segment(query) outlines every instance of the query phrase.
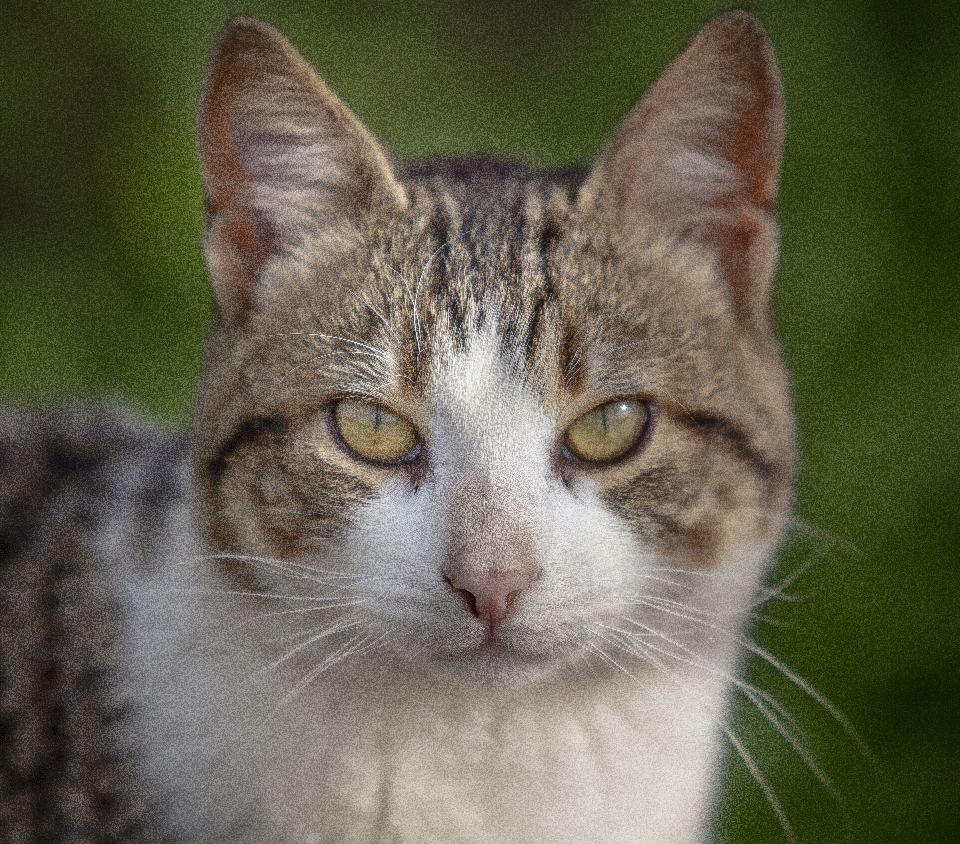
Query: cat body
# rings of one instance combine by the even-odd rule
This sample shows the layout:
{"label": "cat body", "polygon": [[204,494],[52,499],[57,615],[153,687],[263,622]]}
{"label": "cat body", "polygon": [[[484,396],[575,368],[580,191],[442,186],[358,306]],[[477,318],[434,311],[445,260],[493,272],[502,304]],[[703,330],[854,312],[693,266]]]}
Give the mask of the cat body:
{"label": "cat body", "polygon": [[[628,116],[590,170],[547,171],[491,158],[397,164],[277,31],[251,18],[233,19],[211,56],[198,121],[209,214],[206,256],[218,308],[189,439],[159,434],[122,414],[75,411],[57,418],[8,413],[3,419],[5,499],[0,715],[5,731],[0,828],[11,841],[154,840],[221,842],[644,842],[698,844],[709,840],[725,750],[729,697],[747,647],[743,631],[789,514],[795,446],[787,380],[767,309],[778,235],[772,215],[783,130],[782,99],[770,44],[753,16],[736,11],[707,24]],[[81,707],[65,734],[50,725]],[[78,756],[77,729],[92,747]]]}

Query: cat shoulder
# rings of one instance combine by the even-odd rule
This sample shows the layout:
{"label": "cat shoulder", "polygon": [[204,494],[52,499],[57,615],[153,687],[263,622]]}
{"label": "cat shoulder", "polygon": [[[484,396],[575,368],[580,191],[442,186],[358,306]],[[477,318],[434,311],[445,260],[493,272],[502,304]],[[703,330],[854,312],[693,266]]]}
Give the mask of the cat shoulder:
{"label": "cat shoulder", "polygon": [[[180,438],[165,434],[129,411],[90,405],[39,411],[9,407],[0,408],[0,559],[5,559],[22,551],[36,539],[43,520],[59,505],[61,512],[66,500],[82,492],[73,511],[74,518],[89,523],[90,509],[101,503],[109,508],[109,499],[118,492],[117,482],[123,467],[136,464],[149,475],[151,461],[154,475],[165,460],[185,452],[185,444]],[[150,453],[157,454],[154,462],[149,459]],[[163,480],[156,476],[154,486]]]}
{"label": "cat shoulder", "polygon": [[[143,566],[163,529],[160,514],[178,493],[175,477],[183,442],[146,425],[130,412],[89,406],[42,411],[0,408],[0,782],[0,828],[13,840],[58,842],[67,840],[160,842],[161,838],[138,780],[134,758],[125,734],[129,704],[120,672],[125,644],[117,562]],[[109,554],[111,531],[124,538],[121,554]]]}

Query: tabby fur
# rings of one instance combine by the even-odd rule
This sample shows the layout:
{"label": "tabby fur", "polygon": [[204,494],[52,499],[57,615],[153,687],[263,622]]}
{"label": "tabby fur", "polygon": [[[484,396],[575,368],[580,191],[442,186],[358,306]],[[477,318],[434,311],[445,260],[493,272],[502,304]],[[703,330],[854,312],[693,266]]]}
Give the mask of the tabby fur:
{"label": "tabby fur", "polygon": [[[773,215],[784,127],[779,75],[768,39],[751,14],[733,11],[706,24],[624,121],[591,167],[548,170],[492,157],[397,163],[278,32],[244,16],[229,22],[210,59],[197,121],[209,216],[205,250],[217,308],[189,437],[165,433],[119,411],[6,412],[0,419],[0,836],[4,842],[411,842],[704,844],[714,821],[730,692],[745,651],[744,628],[788,519],[795,458],[789,384],[768,311],[778,234]],[[415,425],[424,450],[410,462],[386,465],[359,459],[338,437],[331,410],[344,397],[380,402]],[[644,434],[624,457],[602,465],[570,458],[562,434],[591,407],[629,396],[649,413]],[[529,571],[522,594],[495,632],[476,618],[449,574],[459,566],[482,578]]]}

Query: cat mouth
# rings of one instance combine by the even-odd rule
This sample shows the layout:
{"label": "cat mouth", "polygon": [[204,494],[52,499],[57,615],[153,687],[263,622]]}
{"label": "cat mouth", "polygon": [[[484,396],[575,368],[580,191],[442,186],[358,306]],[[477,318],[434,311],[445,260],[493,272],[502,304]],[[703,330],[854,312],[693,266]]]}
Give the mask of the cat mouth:
{"label": "cat mouth", "polygon": [[459,663],[470,670],[482,667],[489,671],[542,668],[556,661],[555,649],[545,647],[545,643],[534,640],[524,631],[511,631],[500,629],[492,631],[488,629],[481,640],[472,645],[453,653],[448,653],[446,661],[453,664]]}
{"label": "cat mouth", "polygon": [[505,682],[525,681],[548,673],[550,667],[555,661],[549,658],[546,654],[520,650],[500,642],[485,642],[475,647],[443,661],[445,669],[455,674],[487,683],[501,684]]}
{"label": "cat mouth", "polygon": [[523,653],[523,651],[518,649],[515,644],[505,641],[496,633],[492,633],[488,631],[484,639],[468,653],[473,653],[490,659],[505,658],[514,655]]}

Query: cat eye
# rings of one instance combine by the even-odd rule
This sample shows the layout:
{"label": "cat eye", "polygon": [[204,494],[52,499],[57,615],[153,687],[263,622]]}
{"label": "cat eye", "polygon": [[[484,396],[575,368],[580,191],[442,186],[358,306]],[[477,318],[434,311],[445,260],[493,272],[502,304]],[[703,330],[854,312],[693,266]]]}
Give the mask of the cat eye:
{"label": "cat eye", "polygon": [[647,427],[649,412],[646,403],[635,399],[618,399],[598,406],[579,417],[568,429],[564,443],[567,450],[575,457],[581,460],[598,463],[609,462],[623,456],[639,441]]}
{"label": "cat eye", "polygon": [[339,435],[348,448],[361,458],[376,463],[397,463],[410,461],[419,456],[421,448],[414,426],[407,420],[380,404],[362,400],[344,399],[337,402],[333,409],[333,418]]}

